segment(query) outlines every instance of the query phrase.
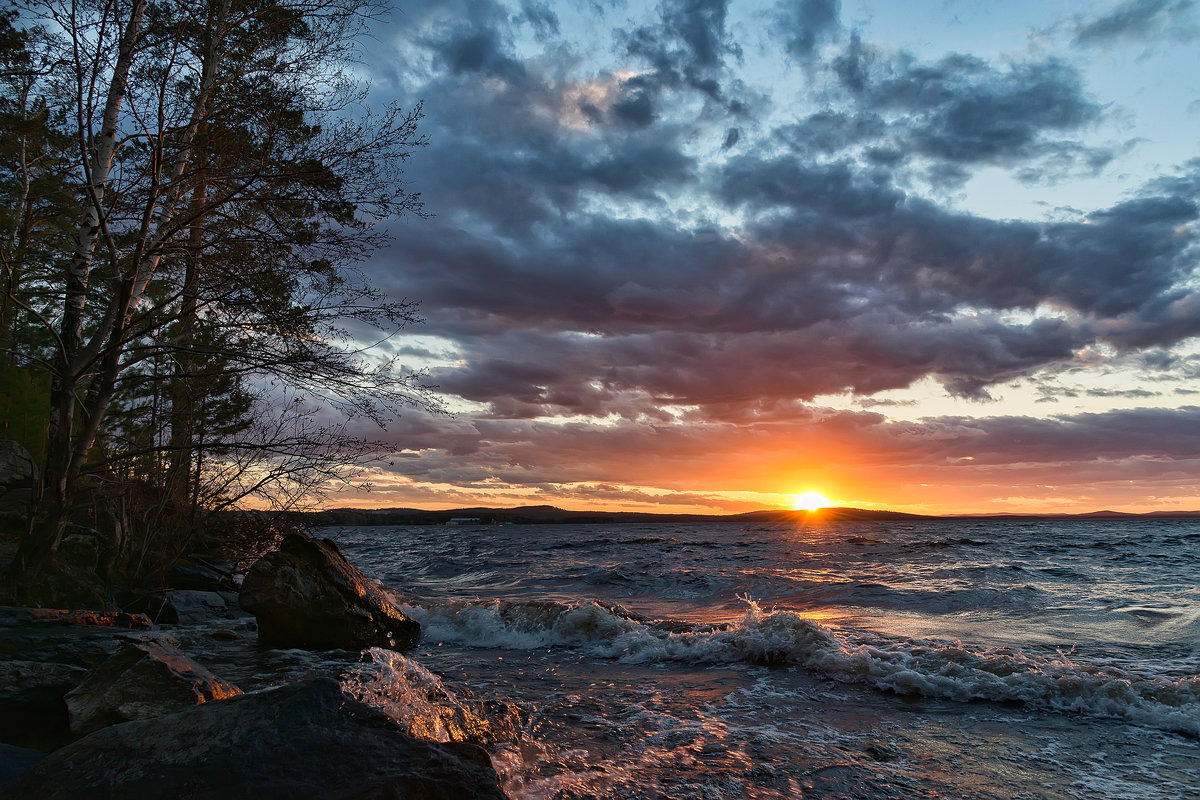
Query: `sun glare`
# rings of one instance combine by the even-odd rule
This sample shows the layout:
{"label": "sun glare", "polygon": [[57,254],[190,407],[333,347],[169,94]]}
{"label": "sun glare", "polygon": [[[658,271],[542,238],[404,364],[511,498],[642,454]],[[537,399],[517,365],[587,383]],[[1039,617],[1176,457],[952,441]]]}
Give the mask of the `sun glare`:
{"label": "sun glare", "polygon": [[793,496],[793,509],[800,510],[813,511],[831,506],[831,501],[822,493],[815,490],[807,490]]}

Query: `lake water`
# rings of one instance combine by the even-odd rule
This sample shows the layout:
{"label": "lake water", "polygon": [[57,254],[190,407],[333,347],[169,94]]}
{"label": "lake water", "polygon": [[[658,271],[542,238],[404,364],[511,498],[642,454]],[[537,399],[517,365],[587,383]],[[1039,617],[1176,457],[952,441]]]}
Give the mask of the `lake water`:
{"label": "lake water", "polygon": [[[1073,521],[965,520],[771,525],[704,524],[367,527],[330,531],[350,560],[382,583],[423,627],[423,643],[403,656],[375,650],[356,680],[400,713],[411,713],[440,681],[519,701],[532,715],[521,741],[493,748],[492,757],[513,798],[1147,798],[1200,798],[1200,520]],[[312,657],[286,650],[278,659]]]}

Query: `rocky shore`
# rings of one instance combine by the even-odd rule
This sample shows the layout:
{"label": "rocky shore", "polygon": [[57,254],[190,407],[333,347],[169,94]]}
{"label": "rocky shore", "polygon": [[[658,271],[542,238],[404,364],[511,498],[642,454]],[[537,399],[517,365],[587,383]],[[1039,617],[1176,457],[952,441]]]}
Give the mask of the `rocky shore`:
{"label": "rocky shore", "polygon": [[[139,612],[0,607],[0,799],[11,800],[62,798],[374,798],[503,798],[504,794],[485,747],[518,736],[523,712],[503,699],[477,699],[466,688],[448,686],[396,653],[417,643],[421,626],[407,617],[328,541],[289,533],[278,550],[255,562],[239,587],[217,581],[205,588],[174,589],[141,598]],[[223,665],[289,648],[323,651],[324,663],[342,663],[342,676],[259,675],[247,692],[192,658],[196,649]],[[358,661],[402,661],[421,681],[400,693],[407,705],[397,703],[388,686],[368,683]]]}

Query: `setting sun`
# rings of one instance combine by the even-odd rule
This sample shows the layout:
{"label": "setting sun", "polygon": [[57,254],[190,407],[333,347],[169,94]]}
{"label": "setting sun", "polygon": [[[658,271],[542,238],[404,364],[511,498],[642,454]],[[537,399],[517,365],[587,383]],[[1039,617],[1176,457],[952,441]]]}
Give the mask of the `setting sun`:
{"label": "setting sun", "polygon": [[815,490],[807,490],[793,496],[793,508],[796,510],[803,510],[812,511],[830,506],[832,502],[822,493]]}

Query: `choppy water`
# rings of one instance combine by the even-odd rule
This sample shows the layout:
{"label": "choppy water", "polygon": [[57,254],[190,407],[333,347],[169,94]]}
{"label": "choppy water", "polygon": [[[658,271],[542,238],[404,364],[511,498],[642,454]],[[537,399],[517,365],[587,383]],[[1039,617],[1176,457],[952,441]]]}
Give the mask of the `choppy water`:
{"label": "choppy water", "polygon": [[513,798],[1174,798],[1200,798],[1200,521],[969,521],[744,526],[616,525],[350,528],[336,534],[346,556],[391,589],[424,630],[424,643],[405,658],[378,651],[369,673],[382,692],[412,699],[414,684],[451,680],[526,703],[533,716],[523,741],[492,751]]}

